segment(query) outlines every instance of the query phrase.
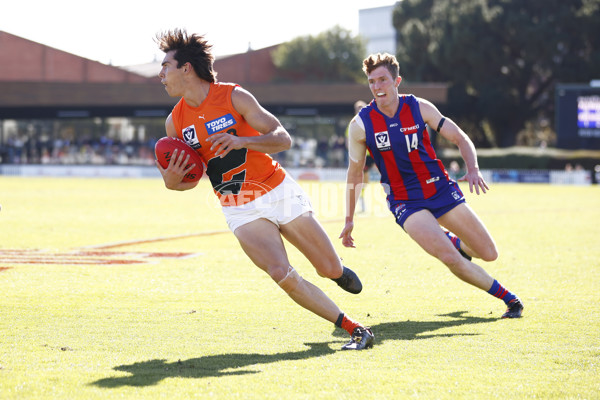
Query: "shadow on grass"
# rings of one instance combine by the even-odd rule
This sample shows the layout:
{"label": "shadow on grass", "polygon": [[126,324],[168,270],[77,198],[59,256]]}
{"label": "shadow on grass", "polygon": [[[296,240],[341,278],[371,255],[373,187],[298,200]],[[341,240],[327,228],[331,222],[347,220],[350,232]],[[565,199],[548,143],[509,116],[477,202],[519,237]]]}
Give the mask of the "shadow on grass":
{"label": "shadow on grass", "polygon": [[335,353],[329,346],[330,342],[321,343],[306,343],[308,349],[302,351],[271,354],[254,354],[236,353],[215,355],[168,363],[164,360],[158,359],[140,362],[128,365],[116,366],[114,370],[128,372],[131,376],[104,378],[90,384],[103,388],[115,388],[125,386],[149,386],[154,385],[164,379],[176,377],[185,378],[200,378],[252,374],[261,372],[258,367],[248,368],[260,364],[267,364],[281,361],[309,359]]}
{"label": "shadow on grass", "polygon": [[[473,333],[446,333],[436,334],[431,332],[446,328],[450,328],[467,325],[495,322],[498,318],[485,318],[469,316],[464,315],[467,311],[459,311],[445,314],[440,314],[437,316],[452,318],[448,320],[430,321],[415,321],[387,322],[370,326],[375,336],[375,345],[386,340],[419,340],[437,337],[472,336],[479,334]],[[341,329],[334,330],[334,336],[339,337],[347,337],[347,333]]]}
{"label": "shadow on grass", "polygon": [[[257,365],[292,360],[302,360],[331,354],[337,351],[330,348],[331,341],[321,343],[306,343],[308,348],[302,351],[271,354],[253,354],[238,353],[214,355],[169,363],[162,359],[149,360],[128,365],[115,366],[115,371],[123,371],[132,375],[127,376],[104,378],[90,384],[103,388],[116,388],[124,386],[149,386],[154,385],[164,379],[176,377],[185,378],[200,378],[252,374],[261,372]],[[416,321],[388,322],[375,325],[371,327],[376,337],[375,346],[387,340],[419,340],[437,337],[448,337],[477,335],[466,333],[446,333],[438,334],[430,333],[440,329],[484,323],[495,322],[496,318],[484,318],[465,316],[466,311],[459,311],[438,316],[453,319],[436,321]],[[334,329],[333,336],[348,338],[348,333],[341,329]]]}

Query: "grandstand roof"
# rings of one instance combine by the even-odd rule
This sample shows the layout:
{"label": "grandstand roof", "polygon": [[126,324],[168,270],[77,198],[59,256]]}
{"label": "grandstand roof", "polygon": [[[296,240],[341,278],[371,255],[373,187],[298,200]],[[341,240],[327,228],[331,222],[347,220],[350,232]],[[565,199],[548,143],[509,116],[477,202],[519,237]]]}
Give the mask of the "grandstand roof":
{"label": "grandstand roof", "polygon": [[[156,73],[152,74],[152,65],[145,65],[141,73],[136,72],[143,67],[117,67],[100,63],[4,32],[0,30],[0,63],[2,70],[0,77],[0,119],[56,118],[126,116],[167,116],[177,100],[168,96],[157,76],[161,62],[156,63]],[[370,100],[371,95],[366,84],[288,84],[270,83],[276,70],[269,55],[276,46],[220,58],[215,61],[215,67],[220,81],[235,82],[250,90],[267,109],[280,114],[290,114],[351,113],[354,102],[359,99]],[[404,90],[437,103],[446,103],[447,88],[446,84],[427,84],[423,85],[404,85]]]}

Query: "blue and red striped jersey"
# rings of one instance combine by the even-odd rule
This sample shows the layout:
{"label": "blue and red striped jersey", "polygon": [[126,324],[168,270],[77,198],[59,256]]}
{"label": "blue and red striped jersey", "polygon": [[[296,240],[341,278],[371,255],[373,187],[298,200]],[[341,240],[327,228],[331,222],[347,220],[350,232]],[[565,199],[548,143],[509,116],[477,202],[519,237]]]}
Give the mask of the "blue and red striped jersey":
{"label": "blue and red striped jersey", "polygon": [[385,189],[389,200],[418,200],[427,199],[433,196],[441,189],[447,186],[450,179],[442,163],[437,157],[421,114],[417,98],[412,95],[399,95],[400,103],[396,115],[391,119],[378,110],[375,100],[360,111],[359,115],[365,126],[367,148],[379,170],[381,174],[381,182]]}

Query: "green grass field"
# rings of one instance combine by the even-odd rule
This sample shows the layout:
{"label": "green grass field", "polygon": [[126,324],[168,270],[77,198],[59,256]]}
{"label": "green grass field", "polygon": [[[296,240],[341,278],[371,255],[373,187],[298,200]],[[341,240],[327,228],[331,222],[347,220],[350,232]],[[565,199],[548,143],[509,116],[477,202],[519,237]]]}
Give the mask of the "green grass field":
{"label": "green grass field", "polygon": [[329,280],[318,277],[313,269],[294,249],[287,247],[293,264],[304,277],[321,287],[346,313],[372,327],[376,337],[375,348],[360,352],[343,352],[338,349],[348,340],[346,332],[300,308],[244,255],[226,225],[206,180],[195,190],[181,193],[165,190],[161,180],[0,177],[0,399],[179,399],[202,398],[233,399],[391,399],[403,398],[442,399],[600,399],[600,187],[496,184],[486,196],[466,195],[495,238],[501,253],[497,262],[480,264],[493,276],[521,297],[525,305],[524,317],[518,320],[501,320],[504,303],[454,278],[441,263],[422,252],[396,224],[384,206],[380,187],[372,183],[365,192],[368,210],[357,219],[355,231],[356,249],[344,249],[337,238],[342,228],[344,184],[302,182],[343,260],[360,275],[365,288],[359,296],[346,293]]}

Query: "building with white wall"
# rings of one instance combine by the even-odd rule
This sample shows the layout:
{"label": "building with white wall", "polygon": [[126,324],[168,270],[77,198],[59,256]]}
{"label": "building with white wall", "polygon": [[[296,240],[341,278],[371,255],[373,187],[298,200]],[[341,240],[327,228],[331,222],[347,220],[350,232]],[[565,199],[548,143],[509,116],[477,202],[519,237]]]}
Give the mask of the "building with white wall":
{"label": "building with white wall", "polygon": [[359,10],[359,33],[367,42],[367,54],[381,52],[385,52],[396,55],[396,31],[393,25],[392,18],[394,5],[384,6]]}

